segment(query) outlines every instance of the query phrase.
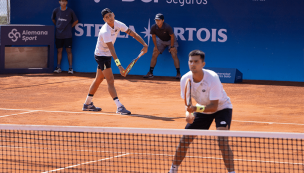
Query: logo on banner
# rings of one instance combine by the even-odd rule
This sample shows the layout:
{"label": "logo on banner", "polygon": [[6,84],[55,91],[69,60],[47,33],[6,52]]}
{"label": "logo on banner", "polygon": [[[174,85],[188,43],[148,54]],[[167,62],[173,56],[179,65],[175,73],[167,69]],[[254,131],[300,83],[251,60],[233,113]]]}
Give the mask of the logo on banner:
{"label": "logo on banner", "polygon": [[13,29],[11,30],[13,31],[9,32],[8,37],[14,42],[15,42],[19,39],[18,38],[22,37],[21,36],[20,32],[17,31],[17,29]]}
{"label": "logo on banner", "polygon": [[145,28],[144,26],[145,30],[144,32],[140,32],[144,34],[145,34],[144,38],[147,37],[148,37],[148,45],[149,47],[150,37],[152,37],[152,35],[150,33],[151,29],[150,28],[150,20],[149,18],[148,27],[149,28]]}
{"label": "logo on banner", "polygon": [[[140,0],[143,2],[148,3],[152,1],[154,0],[152,0]],[[122,2],[132,2],[136,0],[134,0],[122,0]],[[158,0],[155,0],[154,1],[154,3],[158,3]]]}
{"label": "logo on banner", "polygon": [[18,30],[14,28],[13,30],[12,28],[12,31],[8,33],[8,37],[14,42],[15,42],[20,38],[22,37],[22,41],[24,41],[24,42],[37,40],[37,36],[42,35],[48,35],[48,31],[33,31],[23,30],[22,35],[21,37],[21,33],[17,31]]}
{"label": "logo on banner", "polygon": [[[197,28],[191,28],[185,27],[187,28],[179,27],[172,27],[177,40],[186,41],[195,41],[197,40],[201,42],[205,42],[209,41],[214,42],[226,42],[228,38],[227,33],[227,29],[223,29],[223,28],[219,29]],[[92,30],[95,31],[94,37],[98,37],[99,29],[104,25],[100,24],[88,24],[78,23],[75,27],[76,33],[75,31],[75,36],[81,36],[85,35],[86,37],[90,37],[94,34],[92,34]],[[147,27],[148,28],[144,27],[145,31],[141,32],[140,33],[144,34],[144,38],[148,37],[147,38],[149,46],[150,38],[152,35],[150,34],[151,28],[150,20],[149,18]],[[122,32],[123,33],[118,33],[117,37],[120,38],[129,38],[129,35]],[[129,29],[130,29],[135,32],[136,32],[134,25],[129,25]]]}

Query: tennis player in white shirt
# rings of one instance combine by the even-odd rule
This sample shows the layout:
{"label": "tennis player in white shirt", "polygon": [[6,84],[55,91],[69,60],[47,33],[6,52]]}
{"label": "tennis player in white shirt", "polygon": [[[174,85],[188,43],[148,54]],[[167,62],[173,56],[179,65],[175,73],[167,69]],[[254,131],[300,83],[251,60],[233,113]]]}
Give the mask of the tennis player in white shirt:
{"label": "tennis player in white shirt", "polygon": [[122,66],[116,54],[114,46],[117,36],[120,31],[124,32],[135,38],[138,42],[142,44],[143,46],[142,52],[146,53],[148,49],[148,46],[143,40],[136,32],[131,30],[123,23],[115,19],[115,15],[110,9],[106,8],[101,11],[105,23],[100,30],[98,37],[95,52],[95,59],[98,64],[98,66],[95,79],[91,85],[89,91],[88,95],[82,109],[84,111],[101,111],[101,108],[95,107],[93,104],[92,99],[100,84],[105,77],[108,85],[108,90],[114,101],[117,107],[116,113],[123,114],[131,114],[131,112],[126,109],[121,103],[118,98],[116,90],[114,84],[114,78],[113,73],[111,67],[111,58],[113,58],[122,75],[123,75],[125,70]]}
{"label": "tennis player in white shirt", "polygon": [[[219,79],[218,75],[214,72],[210,70],[202,69],[205,65],[205,53],[199,50],[194,50],[189,53],[189,60],[188,62],[190,70],[189,72],[182,76],[180,84],[181,86],[181,97],[184,99],[185,84],[187,79],[190,78],[192,86],[191,95],[195,100],[198,104],[196,106],[190,105],[192,106],[187,107],[187,111],[194,114],[193,115],[194,120],[192,124],[187,123],[185,129],[199,129],[208,130],[210,127],[214,119],[216,123],[216,130],[229,130],[231,122],[232,116],[232,105],[230,99],[227,95]],[[182,137],[176,151],[172,165],[169,173],[178,173],[178,168],[181,163],[186,155],[187,150],[189,146],[196,136],[187,136]],[[227,169],[228,173],[235,173],[234,168],[233,155],[232,151],[229,146],[227,137],[218,137],[218,144],[222,154],[225,165]]]}

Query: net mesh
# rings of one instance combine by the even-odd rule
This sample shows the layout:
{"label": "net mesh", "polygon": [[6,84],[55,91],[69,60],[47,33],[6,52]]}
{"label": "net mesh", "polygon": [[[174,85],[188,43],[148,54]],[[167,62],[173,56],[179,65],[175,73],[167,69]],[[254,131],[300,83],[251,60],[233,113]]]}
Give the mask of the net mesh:
{"label": "net mesh", "polygon": [[9,24],[10,20],[9,22],[10,12],[10,0],[0,0],[0,24]]}
{"label": "net mesh", "polygon": [[244,134],[240,135],[236,135],[232,132],[221,132],[186,130],[127,129],[103,128],[88,128],[84,130],[77,128],[64,128],[43,126],[35,130],[32,126],[13,129],[6,126],[0,125],[0,172],[108,172],[157,173],[167,173],[170,169],[176,150],[180,143],[182,136],[189,137],[189,135],[196,137],[189,146],[186,155],[178,169],[179,173],[199,172],[218,173],[228,173],[227,167],[231,167],[231,165],[225,165],[223,157],[230,158],[225,156],[226,152],[221,150],[221,140],[227,142],[233,153],[233,162],[228,162],[233,164],[236,173],[251,173],[255,172],[260,173],[303,173],[304,169],[304,156],[303,152],[304,148],[303,134],[298,134],[297,138],[285,134],[288,138],[271,137],[274,135],[269,132],[269,137],[259,137],[260,133],[248,133],[250,137],[244,137]]}

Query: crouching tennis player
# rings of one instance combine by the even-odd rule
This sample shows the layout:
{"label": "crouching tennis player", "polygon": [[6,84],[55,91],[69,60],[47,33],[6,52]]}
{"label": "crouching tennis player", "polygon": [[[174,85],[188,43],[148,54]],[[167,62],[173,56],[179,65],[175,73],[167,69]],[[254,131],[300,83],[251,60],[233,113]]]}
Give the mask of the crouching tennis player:
{"label": "crouching tennis player", "polygon": [[[229,130],[231,122],[232,116],[232,105],[230,99],[227,95],[219,79],[218,75],[214,72],[210,70],[202,69],[205,65],[205,53],[199,50],[194,50],[189,53],[189,60],[188,62],[190,70],[189,72],[182,76],[180,84],[181,86],[181,96],[184,100],[184,90],[186,81],[189,77],[191,81],[192,91],[191,97],[195,99],[198,104],[196,106],[192,106],[187,107],[187,111],[193,114],[194,121],[190,124],[188,123],[184,129],[198,129],[209,130],[214,118],[216,123],[216,130]],[[181,139],[178,147],[177,147],[173,162],[169,173],[177,173],[179,166],[183,160],[186,155],[187,150],[190,144],[195,138],[195,136],[184,135]],[[227,137],[218,137],[218,144],[222,154],[225,165],[229,173],[235,173],[234,168],[233,155],[232,151],[229,146]]]}

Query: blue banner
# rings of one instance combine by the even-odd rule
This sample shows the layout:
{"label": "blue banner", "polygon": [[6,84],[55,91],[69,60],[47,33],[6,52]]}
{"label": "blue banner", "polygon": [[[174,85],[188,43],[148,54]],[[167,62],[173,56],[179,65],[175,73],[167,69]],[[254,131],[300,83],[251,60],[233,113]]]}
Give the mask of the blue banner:
{"label": "blue banner", "polygon": [[[138,33],[149,45],[149,52],[140,58],[129,74],[138,75],[143,75],[148,72],[154,45],[150,33],[150,29],[154,22],[155,13],[163,13],[165,17],[165,22],[172,26],[179,42],[178,53],[182,75],[188,71],[188,54],[191,50],[200,49],[206,53],[206,67],[227,68],[235,68],[243,72],[243,79],[258,80],[304,81],[304,1],[296,0],[235,0],[231,1],[223,0],[69,0],[67,6],[73,9],[79,19],[79,23],[73,31],[73,66],[75,71],[82,72],[95,72],[97,65],[94,59],[94,52],[99,30],[104,22],[101,15],[101,10],[107,7],[113,11],[116,19],[124,23],[130,28]],[[51,17],[53,9],[59,6],[58,1],[36,0],[25,0],[21,1],[11,0],[11,24],[52,24]],[[121,63],[125,67],[138,55],[142,47],[136,40],[122,32],[114,45]],[[175,76],[176,72],[170,53],[166,50],[159,56],[154,72],[155,76]],[[62,68],[67,70],[68,66],[67,55],[63,55]],[[119,71],[113,62],[112,70],[118,75]],[[33,6],[40,7],[33,10]]]}

